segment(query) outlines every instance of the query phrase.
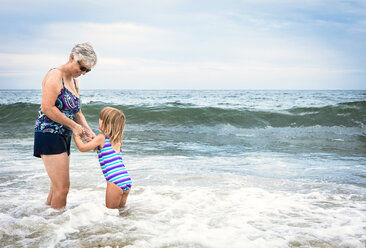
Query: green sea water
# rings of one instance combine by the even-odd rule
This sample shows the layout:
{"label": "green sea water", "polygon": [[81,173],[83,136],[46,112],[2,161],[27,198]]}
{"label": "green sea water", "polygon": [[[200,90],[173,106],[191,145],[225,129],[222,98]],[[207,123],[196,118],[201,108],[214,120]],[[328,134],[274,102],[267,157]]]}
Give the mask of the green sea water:
{"label": "green sea water", "polygon": [[44,205],[50,183],[41,160],[32,156],[34,125],[42,95],[40,90],[0,90],[0,242],[3,247],[210,247],[364,247],[366,228],[366,91],[238,91],[230,90],[82,90],[82,110],[90,126],[97,132],[99,111],[107,105],[122,109],[127,117],[123,149],[124,162],[133,180],[133,186],[126,211],[120,216],[118,212],[107,210],[104,205],[105,182],[95,153],[80,153],[73,143],[70,170],[71,184],[67,209],[57,212]]}

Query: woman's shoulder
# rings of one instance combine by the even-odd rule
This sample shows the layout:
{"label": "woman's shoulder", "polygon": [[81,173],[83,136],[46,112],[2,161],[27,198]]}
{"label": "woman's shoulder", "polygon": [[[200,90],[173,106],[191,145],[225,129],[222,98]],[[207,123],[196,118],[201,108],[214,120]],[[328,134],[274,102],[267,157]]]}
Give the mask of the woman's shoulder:
{"label": "woman's shoulder", "polygon": [[46,82],[57,83],[57,84],[61,82],[62,82],[62,72],[60,70],[56,69],[50,69],[52,70],[48,71],[45,77],[44,81]]}
{"label": "woman's shoulder", "polygon": [[56,90],[56,91],[60,91],[62,88],[62,73],[58,70],[55,69],[53,70],[48,71],[43,81],[42,86],[44,88],[52,88]]}
{"label": "woman's shoulder", "polygon": [[53,68],[51,69],[47,72],[46,76],[53,77],[62,78],[62,73],[60,69],[56,68]]}

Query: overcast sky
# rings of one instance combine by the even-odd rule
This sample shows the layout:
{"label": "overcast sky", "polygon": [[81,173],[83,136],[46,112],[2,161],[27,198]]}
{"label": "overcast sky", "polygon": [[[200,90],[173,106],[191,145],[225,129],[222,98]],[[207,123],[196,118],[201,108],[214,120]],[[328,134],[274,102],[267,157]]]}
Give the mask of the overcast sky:
{"label": "overcast sky", "polygon": [[48,69],[66,63],[72,48],[76,43],[91,42],[98,56],[98,62],[91,72],[79,78],[80,86],[85,89],[103,88],[110,89],[366,89],[366,0],[354,0],[343,1],[335,0],[308,0],[304,1],[288,0],[220,0],[142,0],[115,1],[109,0],[54,1],[0,0],[0,88],[5,89],[16,88],[39,89],[43,78]]}

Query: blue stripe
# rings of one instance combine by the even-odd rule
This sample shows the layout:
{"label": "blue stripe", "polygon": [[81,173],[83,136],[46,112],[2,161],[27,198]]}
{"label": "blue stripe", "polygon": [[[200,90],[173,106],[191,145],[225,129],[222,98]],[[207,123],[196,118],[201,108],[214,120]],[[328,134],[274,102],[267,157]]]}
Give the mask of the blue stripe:
{"label": "blue stripe", "polygon": [[114,166],[116,167],[113,167],[104,172],[104,174],[106,177],[109,176],[109,175],[122,170],[121,169],[119,166]]}
{"label": "blue stripe", "polygon": [[125,173],[127,174],[123,174],[119,176],[114,177],[108,180],[111,182],[114,182],[122,178],[130,177],[129,176],[129,174]]}
{"label": "blue stripe", "polygon": [[103,173],[106,180],[114,183],[123,189],[122,187],[126,188],[126,185],[130,185],[127,187],[131,187],[131,179],[124,165],[122,157],[122,152],[117,153],[113,148],[109,139],[105,136],[105,144],[102,149],[98,151],[98,157],[101,168]]}
{"label": "blue stripe", "polygon": [[114,161],[116,162],[105,164],[107,165],[101,166],[102,170],[106,169],[107,167],[112,166],[118,164],[120,164],[124,166],[124,164],[119,162],[122,162],[120,161]]}

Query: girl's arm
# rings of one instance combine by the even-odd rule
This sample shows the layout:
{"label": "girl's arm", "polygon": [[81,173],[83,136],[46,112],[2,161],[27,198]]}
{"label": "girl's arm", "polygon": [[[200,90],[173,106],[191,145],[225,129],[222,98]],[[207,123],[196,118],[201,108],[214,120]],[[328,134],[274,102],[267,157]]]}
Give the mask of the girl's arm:
{"label": "girl's arm", "polygon": [[105,138],[103,134],[100,134],[93,139],[86,143],[83,143],[81,137],[75,134],[73,135],[75,143],[80,151],[82,152],[86,152],[95,149],[95,148],[103,146],[105,141]]}

